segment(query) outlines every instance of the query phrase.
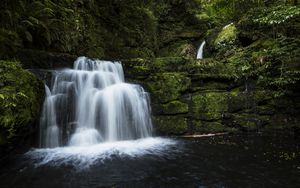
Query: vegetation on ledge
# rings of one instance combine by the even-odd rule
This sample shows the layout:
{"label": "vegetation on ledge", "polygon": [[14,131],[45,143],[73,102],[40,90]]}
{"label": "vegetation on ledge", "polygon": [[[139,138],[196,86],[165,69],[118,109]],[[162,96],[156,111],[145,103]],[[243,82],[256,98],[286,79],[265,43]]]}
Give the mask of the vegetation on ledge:
{"label": "vegetation on ledge", "polygon": [[14,140],[19,140],[32,133],[33,128],[35,124],[38,119],[40,113],[40,109],[44,95],[44,87],[41,81],[38,80],[34,75],[27,71],[23,70],[18,62],[0,61],[0,128],[0,145],[8,143],[14,142]]}
{"label": "vegetation on ledge", "polygon": [[[40,0],[36,1],[14,0],[4,0],[0,6],[0,59],[17,60],[26,68],[54,68],[70,66],[65,62],[73,60],[75,56],[85,55],[98,58],[123,60],[126,77],[133,81],[141,84],[150,92],[158,131],[176,134],[182,134],[188,132],[233,131],[237,130],[250,131],[266,128],[290,128],[299,124],[299,112],[300,50],[300,9],[298,0],[191,0],[187,1],[181,0],[158,1],[150,0],[107,1],[103,0],[96,1],[70,0]],[[1,61],[2,67],[1,78],[5,80],[16,79],[12,81],[1,81],[0,83],[12,83],[0,87],[0,101],[2,105],[1,128],[0,137],[4,140],[11,137],[24,125],[32,120],[38,106],[31,107],[39,97],[35,92],[42,91],[35,81],[27,81],[31,76],[18,65],[14,67],[12,62]],[[196,61],[196,50],[205,39],[206,43],[204,50],[204,59]],[[19,101],[26,102],[27,109],[32,109],[30,117],[28,111],[18,111],[25,105]],[[18,81],[15,75],[19,71],[25,77]],[[11,130],[7,128],[9,121],[11,125]],[[14,75],[7,77],[8,73]]]}

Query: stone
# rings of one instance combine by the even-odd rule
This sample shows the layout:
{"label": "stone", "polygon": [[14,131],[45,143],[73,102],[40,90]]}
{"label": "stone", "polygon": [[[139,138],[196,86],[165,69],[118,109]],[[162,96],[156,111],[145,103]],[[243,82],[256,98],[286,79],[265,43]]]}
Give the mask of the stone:
{"label": "stone", "polygon": [[177,114],[181,114],[188,113],[188,104],[182,102],[178,100],[174,100],[176,101],[172,101],[168,103],[162,105],[162,113],[165,114],[172,114],[176,115]]}
{"label": "stone", "polygon": [[163,134],[173,134],[178,135],[186,133],[188,131],[188,127],[187,120],[185,117],[177,116],[157,116],[156,118],[155,116],[154,126],[155,124],[155,129],[158,133]]}
{"label": "stone", "polygon": [[233,122],[234,126],[239,128],[240,130],[247,131],[254,131],[259,129],[258,124],[258,120],[256,115],[254,114],[233,114]]}
{"label": "stone", "polygon": [[161,103],[166,103],[180,98],[181,94],[187,90],[190,86],[191,81],[189,77],[187,77],[187,75],[183,73],[168,72],[166,73],[160,73],[154,74],[148,78],[145,84],[146,90],[150,92],[152,101],[157,102],[157,101]]}
{"label": "stone", "polygon": [[235,128],[225,127],[227,126],[223,125],[221,121],[215,121],[211,122],[195,120],[194,122],[193,120],[193,130],[198,133],[212,133],[229,132],[234,132],[238,130]]}
{"label": "stone", "polygon": [[192,103],[193,108],[192,109],[194,118],[197,119],[209,121],[214,120],[221,120],[224,113],[227,112],[228,108],[227,99],[228,95],[227,92],[219,92],[209,91],[207,92],[197,93],[192,96]]}

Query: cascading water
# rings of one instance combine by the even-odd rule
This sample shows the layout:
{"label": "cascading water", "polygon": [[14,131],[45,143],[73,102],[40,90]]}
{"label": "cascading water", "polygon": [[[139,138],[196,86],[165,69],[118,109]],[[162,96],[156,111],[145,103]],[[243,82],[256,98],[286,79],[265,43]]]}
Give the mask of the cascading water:
{"label": "cascading water", "polygon": [[54,72],[52,80],[52,86],[50,90],[46,85],[46,97],[40,122],[40,148],[29,151],[26,155],[32,159],[37,167],[41,165],[72,165],[78,169],[84,169],[94,164],[102,163],[107,158],[111,158],[115,156],[123,157],[138,157],[146,154],[159,155],[164,155],[170,146],[174,145],[176,141],[165,138],[152,137],[152,124],[148,93],[144,91],[142,87],[138,85],[125,83],[122,65],[118,62],[92,60],[85,57],[79,57],[74,64],[74,69],[67,69]]}
{"label": "cascading water", "polygon": [[203,41],[198,50],[197,55],[197,59],[203,59],[203,55],[204,47],[206,43],[206,41]]}
{"label": "cascading water", "polygon": [[124,83],[124,76],[122,67],[119,62],[92,60],[85,57],[79,57],[74,64],[74,68],[55,72],[51,91],[46,85],[46,98],[44,104],[41,120],[40,145],[42,147],[51,148],[61,146],[88,146],[104,142],[110,142],[124,140],[132,140],[151,136],[152,128],[148,95],[140,85]]}

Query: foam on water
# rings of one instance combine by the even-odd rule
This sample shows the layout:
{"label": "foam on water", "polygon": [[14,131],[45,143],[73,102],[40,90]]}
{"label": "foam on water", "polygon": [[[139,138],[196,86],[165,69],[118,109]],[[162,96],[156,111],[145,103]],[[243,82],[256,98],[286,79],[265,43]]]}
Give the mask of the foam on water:
{"label": "foam on water", "polygon": [[52,166],[71,165],[77,168],[82,169],[88,168],[93,165],[99,163],[103,162],[108,159],[112,159],[113,156],[122,157],[132,157],[130,158],[139,157],[149,154],[159,156],[163,155],[167,152],[168,148],[176,144],[176,141],[171,139],[163,138],[156,137],[156,138],[151,137],[149,138],[127,141],[107,142],[87,146],[72,146],[64,147],[50,148],[34,149],[26,153],[26,156],[32,159],[37,166],[48,165]]}

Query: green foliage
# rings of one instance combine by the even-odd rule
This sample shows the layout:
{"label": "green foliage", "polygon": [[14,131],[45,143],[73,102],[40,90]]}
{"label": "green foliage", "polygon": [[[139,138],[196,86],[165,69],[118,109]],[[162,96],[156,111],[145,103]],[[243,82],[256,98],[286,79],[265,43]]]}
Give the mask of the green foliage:
{"label": "green foliage", "polygon": [[262,10],[262,14],[258,15],[258,18],[256,18],[255,17],[254,22],[257,22],[261,24],[274,25],[278,25],[283,24],[292,19],[300,15],[300,8],[296,6],[287,6],[281,5],[273,8],[269,8],[269,9],[266,8]]}
{"label": "green foliage", "polygon": [[207,79],[209,78],[213,79],[226,80],[235,80],[239,78],[239,76],[237,73],[236,67],[232,64],[225,64],[224,62],[213,60],[215,59],[207,59],[203,60],[197,61],[186,66],[189,73],[192,73],[199,78],[203,78]]}
{"label": "green foliage", "polygon": [[228,49],[228,45],[235,45],[237,38],[237,30],[234,24],[232,23],[222,29],[220,33],[218,35],[215,41],[214,40],[214,45],[216,48],[220,48],[227,47]]}
{"label": "green foliage", "polygon": [[[222,28],[221,32],[215,32],[221,30],[218,28],[210,34],[208,44],[212,46],[213,52],[217,59],[224,63],[229,64],[235,67],[237,78],[247,80],[247,78],[254,78],[261,86],[275,89],[279,92],[275,95],[280,96],[297,87],[299,83],[299,44],[299,32],[300,24],[299,20],[300,10],[294,1],[269,1],[267,2],[261,2],[261,7],[255,6],[255,2],[248,2],[252,5],[247,11],[240,13],[241,18],[237,23],[231,25],[236,25],[235,32],[226,32]],[[225,1],[213,1],[207,6],[212,6],[212,2],[217,4]],[[227,37],[228,33],[234,33],[237,35],[228,35],[233,37]],[[219,44],[228,44],[223,47]],[[241,9],[245,6],[251,5],[241,5]],[[224,40],[231,38],[235,40]],[[231,30],[226,27],[227,31]],[[227,41],[234,41],[232,42],[225,42]],[[223,43],[219,41],[225,41]]]}
{"label": "green foliage", "polygon": [[203,6],[204,12],[202,13],[202,17],[205,17],[205,15],[211,19],[215,24],[222,25],[222,24],[238,20],[240,17],[252,8],[262,6],[265,4],[262,0],[214,0],[208,1],[204,0],[200,0],[200,2]]}
{"label": "green foliage", "polygon": [[6,58],[12,55],[17,51],[15,50],[21,46],[21,40],[17,33],[13,31],[2,28],[0,28],[0,57],[2,56]]}
{"label": "green foliage", "polygon": [[0,82],[1,86],[0,91],[0,130],[5,136],[5,140],[11,140],[13,137],[18,136],[18,133],[27,126],[31,126],[36,119],[38,115],[39,111],[39,106],[43,97],[43,85],[30,73],[24,70],[22,70],[20,64],[16,62],[0,61]]}
{"label": "green foliage", "polygon": [[253,20],[254,24],[259,24],[260,28],[268,28],[268,30],[272,31],[272,37],[275,38],[283,36],[299,36],[300,22],[299,23],[300,17],[300,9],[298,6],[284,5],[279,5],[272,7],[259,9],[255,11],[253,15],[251,15],[251,16]]}
{"label": "green foliage", "polygon": [[299,66],[300,55],[299,57],[300,52],[298,47],[300,43],[299,39],[283,37],[275,39],[261,39],[255,42],[249,46],[245,48],[241,48],[236,50],[235,54],[230,56],[226,61],[231,64],[235,65],[240,77],[250,77],[257,78],[258,83],[265,87],[276,88],[277,91],[283,94],[288,90],[299,84],[300,79],[300,64]]}
{"label": "green foliage", "polygon": [[259,81],[266,81],[269,85],[274,86],[283,91],[299,83],[300,79],[300,64],[299,66],[300,54],[299,56],[300,51],[298,47],[296,47],[300,45],[300,40],[298,39],[283,37],[276,40],[278,44],[277,48],[270,48],[266,53],[269,55],[267,56],[272,64],[268,66],[265,66],[264,70],[260,72],[260,77]]}
{"label": "green foliage", "polygon": [[52,0],[30,1],[18,0],[20,1],[12,1],[4,0],[4,1],[1,7],[1,20],[0,25],[4,28],[13,32],[17,33],[22,40],[22,44],[25,48],[29,48],[50,49],[55,47],[57,51],[69,52],[72,50],[67,46],[74,45],[71,40],[72,36],[71,30],[75,30],[74,23],[74,11],[69,7],[73,7],[74,3],[71,3],[71,1],[60,1],[56,2]]}

